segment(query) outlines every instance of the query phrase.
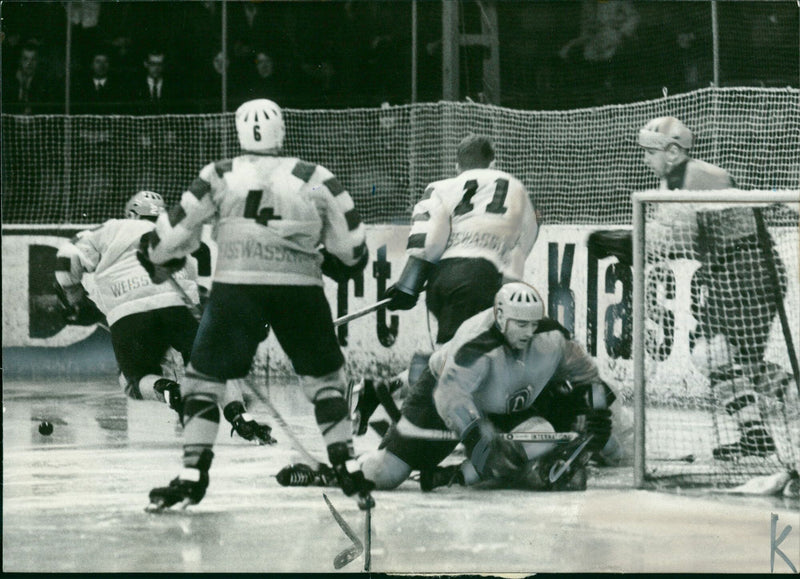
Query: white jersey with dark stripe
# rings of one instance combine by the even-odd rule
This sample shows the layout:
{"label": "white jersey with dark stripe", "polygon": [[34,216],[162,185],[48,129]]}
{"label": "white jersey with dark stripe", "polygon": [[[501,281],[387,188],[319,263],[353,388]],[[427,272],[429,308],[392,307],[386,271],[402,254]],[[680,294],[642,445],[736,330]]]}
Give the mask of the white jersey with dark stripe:
{"label": "white jersey with dark stripe", "polygon": [[349,194],[330,171],[323,167],[294,158],[266,155],[244,154],[234,159],[208,164],[183,195],[179,204],[158,220],[157,229],[160,241],[149,251],[154,262],[160,263],[178,255],[184,255],[196,248],[203,223],[213,220],[218,251],[214,276],[214,281],[235,284],[286,285],[322,285],[320,244],[347,265],[354,265],[366,250],[364,226]]}
{"label": "white jersey with dark stripe", "polygon": [[[169,283],[153,284],[147,272],[142,266],[136,256],[141,236],[156,227],[148,220],[112,219],[94,229],[81,232],[69,243],[65,244],[58,250],[56,278],[63,287],[80,283],[84,273],[94,274],[95,289],[90,295],[111,325],[124,316],[161,308],[184,305],[182,298]],[[195,303],[199,303],[196,260],[189,256],[186,266],[172,275]]]}
{"label": "white jersey with dark stripe", "polygon": [[422,199],[414,208],[407,248],[408,255],[421,258],[434,263],[447,258],[483,258],[494,264],[508,278],[521,279],[525,262],[538,236],[538,224],[535,211],[528,192],[519,180],[507,173],[496,169],[480,168],[463,171],[457,177],[430,183]]}
{"label": "white jersey with dark stripe", "polygon": [[502,333],[495,323],[493,309],[487,309],[464,322],[451,340],[445,344],[431,356],[429,363],[430,370],[438,380],[433,396],[437,411],[449,428],[460,435],[472,420],[492,414],[509,414],[524,411],[530,407],[551,379],[568,380],[574,383],[590,383],[599,379],[598,370],[593,360],[578,343],[570,339],[567,330],[549,318],[542,319],[532,340],[523,351],[515,351],[509,347]]}

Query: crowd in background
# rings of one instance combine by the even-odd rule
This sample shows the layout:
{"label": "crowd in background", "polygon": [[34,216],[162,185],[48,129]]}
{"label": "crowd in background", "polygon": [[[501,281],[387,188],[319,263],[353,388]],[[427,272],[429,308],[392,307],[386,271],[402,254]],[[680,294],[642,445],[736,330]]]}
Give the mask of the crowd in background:
{"label": "crowd in background", "polygon": [[[69,110],[70,114],[144,114],[220,112],[222,108],[222,70],[227,67],[226,111],[251,98],[268,96],[288,108],[340,108],[408,103],[411,99],[411,2],[338,1],[332,2],[227,2],[227,59],[222,51],[222,4],[218,2],[5,2],[3,6],[3,111],[9,113],[63,113],[66,109],[67,20],[71,36]],[[580,2],[497,2],[500,49],[501,103],[505,107],[535,109],[573,108],[656,98],[667,88],[671,94],[708,86],[712,78],[711,3],[635,3],[628,0],[584,0]],[[722,84],[798,86],[798,11],[794,3],[778,2],[719,3]],[[417,2],[417,102],[441,99],[441,5],[437,2]],[[470,45],[461,49],[461,96],[483,101],[481,72],[486,48]],[[480,33],[482,13],[477,3],[463,2],[460,23],[462,33]]]}

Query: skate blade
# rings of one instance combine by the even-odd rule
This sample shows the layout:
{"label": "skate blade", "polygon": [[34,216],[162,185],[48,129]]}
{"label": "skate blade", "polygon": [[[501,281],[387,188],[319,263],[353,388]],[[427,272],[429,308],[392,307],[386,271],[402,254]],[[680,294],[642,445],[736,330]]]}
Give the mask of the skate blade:
{"label": "skate blade", "polygon": [[157,513],[174,512],[185,511],[190,504],[193,504],[191,500],[187,498],[168,507],[165,502],[161,501],[157,502],[151,502],[144,510],[149,513]]}

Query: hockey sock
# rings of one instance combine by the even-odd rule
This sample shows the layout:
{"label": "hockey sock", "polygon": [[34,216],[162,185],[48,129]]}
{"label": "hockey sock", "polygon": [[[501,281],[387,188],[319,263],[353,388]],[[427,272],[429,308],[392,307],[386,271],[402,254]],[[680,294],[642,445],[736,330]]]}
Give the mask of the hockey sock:
{"label": "hockey sock", "polygon": [[211,449],[217,436],[220,418],[220,411],[214,399],[205,394],[188,394],[184,401],[184,466],[190,468],[198,468],[204,451]]}
{"label": "hockey sock", "polygon": [[[336,458],[340,463],[354,455],[351,427],[348,417],[348,410],[347,403],[341,393],[336,390],[327,390],[325,398],[319,398],[314,401],[315,417],[326,444],[331,462],[334,463],[334,456],[331,456],[332,448],[339,449],[334,452]],[[342,448],[347,449],[348,456],[344,457],[340,456]]]}

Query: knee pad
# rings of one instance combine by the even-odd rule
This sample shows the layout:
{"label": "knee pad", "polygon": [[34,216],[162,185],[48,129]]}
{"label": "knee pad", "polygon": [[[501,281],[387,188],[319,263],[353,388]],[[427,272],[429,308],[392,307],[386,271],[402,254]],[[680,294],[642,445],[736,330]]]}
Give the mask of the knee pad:
{"label": "knee pad", "polygon": [[185,424],[192,418],[201,418],[208,421],[218,423],[220,422],[220,414],[219,407],[216,401],[207,395],[195,393],[184,397],[182,414]]}
{"label": "knee pad", "polygon": [[322,376],[300,376],[300,380],[303,391],[308,400],[313,403],[326,398],[344,397],[346,389],[346,380],[344,368],[342,368]]}
{"label": "knee pad", "polygon": [[187,367],[184,381],[181,385],[181,393],[184,398],[195,394],[200,395],[204,395],[210,398],[216,403],[223,397],[225,389],[225,382],[221,380],[199,372],[193,368],[191,364]]}
{"label": "knee pad", "polygon": [[367,479],[375,483],[377,490],[386,490],[393,489],[401,485],[408,477],[412,470],[410,466],[394,454],[385,450],[380,450],[366,453],[358,459],[362,471]]}

